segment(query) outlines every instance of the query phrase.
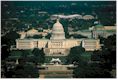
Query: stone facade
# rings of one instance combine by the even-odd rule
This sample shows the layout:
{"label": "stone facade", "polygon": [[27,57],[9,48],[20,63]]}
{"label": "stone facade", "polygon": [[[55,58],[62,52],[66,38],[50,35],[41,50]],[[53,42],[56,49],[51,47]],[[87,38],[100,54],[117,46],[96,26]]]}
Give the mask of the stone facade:
{"label": "stone facade", "polygon": [[59,21],[58,19],[57,22],[53,25],[52,34],[50,39],[25,39],[27,38],[21,39],[17,39],[16,42],[16,48],[19,49],[28,49],[41,48],[39,49],[44,48],[44,53],[45,51],[46,56],[66,56],[69,52],[70,48],[74,47],[75,46],[80,46],[84,47],[86,51],[92,51],[100,49],[100,44],[98,39],[65,39],[65,33],[62,25]]}
{"label": "stone facade", "polygon": [[82,47],[84,47],[86,51],[92,51],[100,49],[100,45],[99,40],[95,39],[82,39],[84,40],[76,39],[78,40],[74,39],[72,39],[68,40],[70,39],[60,40],[40,40],[36,39],[38,40],[34,39],[29,39],[31,40],[27,39],[17,39],[16,41],[17,49],[28,49],[41,48],[39,49],[44,48],[44,50],[46,54],[46,55],[50,56],[48,55],[55,55],[55,56],[57,55],[66,56],[69,51],[69,49],[75,46],[81,46],[81,42],[82,43]]}

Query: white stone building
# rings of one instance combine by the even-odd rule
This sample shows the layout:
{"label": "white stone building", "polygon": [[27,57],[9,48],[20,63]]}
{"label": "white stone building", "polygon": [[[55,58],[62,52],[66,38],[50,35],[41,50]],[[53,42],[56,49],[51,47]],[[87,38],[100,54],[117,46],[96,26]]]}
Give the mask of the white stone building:
{"label": "white stone building", "polygon": [[33,39],[21,38],[16,40],[16,48],[19,49],[29,49],[40,48],[44,48],[44,53],[45,51],[46,56],[66,56],[69,52],[70,48],[74,47],[75,46],[80,46],[84,47],[86,51],[92,51],[100,49],[100,46],[99,39],[67,39],[65,38],[65,34],[63,26],[59,21],[58,19],[57,21],[53,26],[51,37],[50,39]]}

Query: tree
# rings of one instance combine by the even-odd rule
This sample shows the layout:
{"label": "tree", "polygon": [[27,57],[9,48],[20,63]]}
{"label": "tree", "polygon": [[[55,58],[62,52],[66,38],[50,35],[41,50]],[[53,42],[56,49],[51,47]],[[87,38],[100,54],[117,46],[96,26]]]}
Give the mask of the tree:
{"label": "tree", "polygon": [[94,61],[96,60],[100,62],[99,67],[100,65],[100,69],[101,67],[103,71],[106,70],[109,75],[111,70],[112,72],[112,70],[117,68],[115,67],[116,63],[116,35],[112,35],[110,36],[105,39],[101,39],[101,42],[105,45],[103,46],[101,52],[100,50],[96,51],[94,51],[92,55],[91,60]]}
{"label": "tree", "polygon": [[31,50],[20,50],[22,53],[21,58],[19,60],[20,65],[21,64],[25,64],[27,61],[28,63],[29,57],[27,56],[31,55]]}
{"label": "tree", "polygon": [[67,57],[67,63],[72,64],[74,62],[81,62],[82,58],[81,59],[81,54],[85,52],[85,49],[84,48],[80,46],[77,46],[72,48],[71,47],[69,55]]}
{"label": "tree", "polygon": [[33,37],[34,39],[38,39],[44,37],[41,35],[34,35]]}
{"label": "tree", "polygon": [[2,37],[2,43],[6,44],[6,45],[10,46],[15,44],[15,40],[21,36],[15,31],[12,31],[6,34],[6,35]]}
{"label": "tree", "polygon": [[102,52],[101,59],[102,57],[101,62],[105,62],[101,64],[104,65],[101,67],[104,67],[106,69],[112,70],[112,66],[116,64],[116,35],[114,34],[115,35],[108,36],[104,43],[104,45],[102,49]]}
{"label": "tree", "polygon": [[51,35],[51,33],[47,33],[49,34],[45,36],[46,39],[50,39]]}
{"label": "tree", "polygon": [[81,78],[103,78],[106,77],[104,78],[111,77],[110,73],[102,68],[101,68],[99,64],[89,63],[87,63],[89,62],[84,59],[86,58],[81,55],[85,53],[85,49],[80,46],[76,46],[76,47],[71,48],[70,53],[67,57],[67,60],[69,64],[76,63],[78,63],[75,65],[79,65],[74,69],[73,74],[75,75],[72,77]]}
{"label": "tree", "polygon": [[115,35],[108,36],[106,40],[104,42],[104,47],[111,50],[114,49],[115,51],[116,47],[116,35],[114,34]]}
{"label": "tree", "polygon": [[44,63],[45,59],[45,54],[42,48],[41,50],[37,48],[33,48],[35,49],[32,51],[32,54],[35,56],[33,58],[35,63]]}
{"label": "tree", "polygon": [[102,51],[96,50],[92,52],[94,53],[91,54],[91,61],[100,61],[101,57]]}
{"label": "tree", "polygon": [[105,43],[106,38],[99,36],[98,36],[100,40],[100,44],[104,44],[104,41]]}
{"label": "tree", "polygon": [[2,55],[1,59],[4,60],[9,56],[10,51],[8,46],[2,46],[1,51],[1,57]]}
{"label": "tree", "polygon": [[[73,74],[75,75],[72,77],[81,78],[111,78],[112,76],[110,72],[112,69],[112,65],[115,64],[116,59],[114,54],[116,54],[116,52],[114,48],[115,48],[116,44],[115,46],[116,42],[114,41],[116,40],[114,35],[112,36],[110,36],[106,39],[102,39],[104,44],[104,46],[102,50],[101,51],[97,50],[99,51],[94,51],[91,58],[92,61],[98,61],[101,63],[92,62],[94,63],[88,63],[88,61],[85,61],[83,60],[84,58],[81,53],[85,52],[83,51],[85,50],[81,48],[83,47],[77,47],[71,48],[70,53],[67,58],[67,61],[70,63],[77,62],[79,63],[75,65],[78,65],[74,70]],[[111,52],[115,52],[115,53],[111,53]]]}
{"label": "tree", "polygon": [[23,55],[22,51],[16,50],[14,50],[10,52],[10,56],[16,56],[21,57],[22,53]]}
{"label": "tree", "polygon": [[78,34],[74,34],[73,37],[76,38],[86,38],[88,37]]}
{"label": "tree", "polygon": [[66,31],[65,36],[68,40],[71,36],[71,34],[70,36],[68,31],[67,33]]}
{"label": "tree", "polygon": [[22,54],[23,52],[22,57],[27,58],[29,54],[30,55],[31,54],[31,50],[21,50]]}
{"label": "tree", "polygon": [[73,77],[80,78],[111,78],[111,76],[109,72],[99,67],[99,64],[90,63],[88,64],[89,63],[84,64],[86,63],[79,65],[76,69],[75,67],[74,73],[73,71],[74,75]]}
{"label": "tree", "polygon": [[20,64],[16,66],[12,71],[13,72],[12,77],[17,78],[38,78],[39,76],[39,72],[38,70],[35,66],[27,64],[24,65]]}
{"label": "tree", "polygon": [[32,36],[27,36],[27,38],[30,38],[39,39],[43,37],[42,35],[34,35]]}
{"label": "tree", "polygon": [[22,52],[22,51],[15,50],[10,52],[10,56],[7,58],[11,59],[16,60],[21,58],[23,53]]}

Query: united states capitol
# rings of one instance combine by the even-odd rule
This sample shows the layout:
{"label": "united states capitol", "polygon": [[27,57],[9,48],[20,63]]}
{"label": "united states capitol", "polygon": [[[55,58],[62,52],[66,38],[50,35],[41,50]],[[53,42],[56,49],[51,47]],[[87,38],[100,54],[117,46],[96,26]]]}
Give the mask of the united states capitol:
{"label": "united states capitol", "polygon": [[22,50],[26,49],[43,48],[44,48],[44,53],[45,51],[46,56],[67,56],[69,52],[70,48],[74,47],[75,46],[83,46],[81,47],[85,48],[86,51],[90,51],[99,50],[101,46],[100,44],[100,40],[99,39],[91,38],[74,39],[74,38],[67,39],[65,38],[65,34],[63,26],[60,22],[58,18],[55,24],[54,24],[52,29],[51,31],[51,35],[50,39],[44,39],[46,38],[38,39],[34,39],[32,38],[28,39],[24,37],[31,35],[38,34],[38,31],[36,29],[32,29],[28,31],[21,34],[21,38],[16,40],[16,49]]}

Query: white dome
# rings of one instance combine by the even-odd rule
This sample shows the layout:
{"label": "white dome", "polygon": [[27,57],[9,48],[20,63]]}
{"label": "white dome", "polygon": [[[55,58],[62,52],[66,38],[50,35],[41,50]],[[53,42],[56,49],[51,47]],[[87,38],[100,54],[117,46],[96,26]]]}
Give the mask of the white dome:
{"label": "white dome", "polygon": [[64,31],[63,26],[59,21],[59,20],[58,18],[56,22],[53,26],[51,39],[65,39],[65,35]]}
{"label": "white dome", "polygon": [[53,30],[64,30],[63,27],[63,26],[59,21],[59,19],[57,19],[57,21],[53,26]]}

